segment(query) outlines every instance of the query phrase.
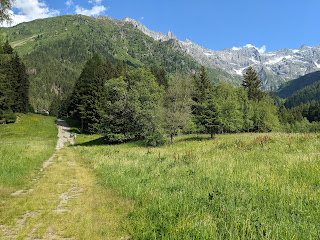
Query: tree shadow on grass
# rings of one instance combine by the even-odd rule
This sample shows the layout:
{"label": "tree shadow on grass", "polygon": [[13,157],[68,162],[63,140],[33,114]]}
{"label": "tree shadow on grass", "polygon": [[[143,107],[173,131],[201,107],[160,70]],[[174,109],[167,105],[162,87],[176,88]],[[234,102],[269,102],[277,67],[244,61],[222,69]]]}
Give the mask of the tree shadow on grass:
{"label": "tree shadow on grass", "polygon": [[176,142],[182,142],[197,141],[201,141],[214,140],[209,137],[211,136],[187,136],[189,137],[180,138],[182,139],[177,139]]}
{"label": "tree shadow on grass", "polygon": [[115,143],[113,142],[111,143],[104,138],[106,137],[102,137],[86,142],[82,143],[74,144],[74,146],[104,146],[102,145],[106,146],[110,145],[114,146],[119,145],[124,145],[124,144],[131,147],[146,147],[145,143],[142,141],[131,141],[120,143]]}
{"label": "tree shadow on grass", "polygon": [[105,137],[102,137],[95,139],[87,142],[74,144],[74,146],[94,146],[109,145],[109,144],[105,139]]}

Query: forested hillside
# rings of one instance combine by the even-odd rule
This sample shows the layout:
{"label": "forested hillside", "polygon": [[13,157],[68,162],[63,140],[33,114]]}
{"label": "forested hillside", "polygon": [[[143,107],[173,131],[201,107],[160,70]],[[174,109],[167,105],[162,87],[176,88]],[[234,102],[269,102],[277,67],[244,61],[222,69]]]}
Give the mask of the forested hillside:
{"label": "forested hillside", "polygon": [[[30,102],[36,110],[48,110],[51,103],[55,96],[68,96],[72,91],[75,81],[79,76],[85,62],[95,53],[112,62],[122,61],[127,64],[136,67],[141,67],[145,65],[159,67],[163,67],[170,74],[177,72],[188,74],[195,73],[200,70],[200,65],[193,59],[182,51],[177,43],[173,40],[165,42],[158,42],[147,36],[130,24],[119,20],[114,20],[107,17],[92,18],[80,15],[70,15],[32,21],[33,22],[23,23],[11,28],[4,28],[0,29],[0,33],[4,39],[8,39],[10,43],[19,54],[26,65],[30,80]],[[238,81],[222,70],[216,69],[207,69],[212,82],[216,82],[230,78],[231,81]]]}
{"label": "forested hillside", "polygon": [[318,71],[316,72],[310,73],[300,77],[291,81],[290,81],[281,87],[280,89],[275,92],[276,95],[282,98],[287,98],[289,97],[297,91],[314,83],[318,81],[320,81],[320,71]]}
{"label": "forested hillside", "polygon": [[303,88],[302,89],[295,92],[288,98],[286,100],[284,104],[287,108],[290,108],[298,106],[303,103],[307,103],[316,102],[320,103],[320,80],[308,86]]}

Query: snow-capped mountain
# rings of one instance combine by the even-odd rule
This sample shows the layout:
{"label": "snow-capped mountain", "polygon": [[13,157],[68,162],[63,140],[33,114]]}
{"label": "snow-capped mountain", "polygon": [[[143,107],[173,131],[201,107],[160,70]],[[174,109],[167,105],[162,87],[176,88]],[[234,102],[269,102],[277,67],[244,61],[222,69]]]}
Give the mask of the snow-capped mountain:
{"label": "snow-capped mountain", "polygon": [[271,90],[278,88],[283,82],[300,77],[306,74],[320,70],[320,45],[315,47],[311,47],[304,45],[297,49],[283,49],[272,52],[262,52],[253,46],[244,48],[225,49],[218,51],[214,51],[200,46],[187,39],[183,41],[178,40],[176,36],[170,31],[166,34],[158,32],[151,31],[138,21],[127,17],[122,20],[132,23],[132,24],[147,35],[158,41],[166,41],[170,39],[176,40],[185,52],[190,55],[202,65],[210,67],[218,67],[229,73],[236,75],[242,75],[244,70],[249,66],[251,66],[257,70],[262,80],[263,80],[264,88]]}

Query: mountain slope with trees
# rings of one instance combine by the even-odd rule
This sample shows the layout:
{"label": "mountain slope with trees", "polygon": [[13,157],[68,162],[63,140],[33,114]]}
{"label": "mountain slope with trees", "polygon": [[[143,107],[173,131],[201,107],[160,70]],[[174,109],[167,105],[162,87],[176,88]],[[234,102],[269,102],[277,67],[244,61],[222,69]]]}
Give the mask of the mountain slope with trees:
{"label": "mountain slope with trees", "polygon": [[314,83],[318,81],[320,81],[320,71],[315,72],[311,73],[310,73],[293,80],[280,87],[280,89],[276,91],[275,92],[276,95],[282,98],[287,98],[294,94],[297,91]]}
{"label": "mountain slope with trees", "polygon": [[313,84],[303,88],[295,92],[288,98],[286,100],[284,104],[287,108],[290,108],[298,106],[303,103],[305,104],[308,103],[315,102],[320,103],[320,81],[318,81],[314,83]]}
{"label": "mountain slope with trees", "polygon": [[[173,40],[162,42],[158,42],[154,40],[135,28],[130,23],[105,17],[94,18],[80,15],[70,15],[36,20],[31,22],[23,23],[11,28],[0,28],[0,34],[4,39],[8,39],[10,43],[19,54],[25,63],[30,79],[30,101],[33,107],[37,110],[48,109],[51,104],[52,100],[59,96],[65,97],[71,94],[75,81],[80,75],[82,69],[86,61],[96,53],[114,63],[120,61],[135,67],[141,67],[145,65],[154,66],[157,68],[164,68],[169,74],[173,74],[177,72],[186,74],[197,73],[200,69],[200,65],[191,57],[183,52],[177,42]],[[228,79],[228,74],[221,70],[208,69],[211,82],[217,82]]]}

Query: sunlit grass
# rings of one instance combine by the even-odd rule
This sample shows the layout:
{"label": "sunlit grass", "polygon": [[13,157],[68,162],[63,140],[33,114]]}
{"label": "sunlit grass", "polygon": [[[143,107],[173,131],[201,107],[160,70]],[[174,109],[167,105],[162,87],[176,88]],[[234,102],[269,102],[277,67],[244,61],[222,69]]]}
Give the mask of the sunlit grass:
{"label": "sunlit grass", "polygon": [[35,169],[40,169],[43,162],[49,158],[54,153],[57,140],[57,128],[55,124],[55,118],[42,116],[41,115],[27,114],[22,117],[17,123],[5,125],[0,125],[0,187],[18,186],[24,183]]}
{"label": "sunlit grass", "polygon": [[318,134],[241,134],[219,135],[213,141],[205,136],[188,136],[178,137],[175,144],[157,148],[147,148],[138,142],[112,146],[104,145],[101,136],[88,136],[80,135],[77,140],[77,151],[95,170],[103,184],[119,190],[125,197],[135,200],[135,210],[128,215],[131,221],[131,235],[137,239],[317,239],[320,235],[320,151],[320,139]]}
{"label": "sunlit grass", "polygon": [[[10,231],[16,236],[11,239],[122,239],[127,239],[128,234],[123,230],[127,223],[126,216],[131,209],[131,203],[126,199],[120,198],[116,192],[105,188],[96,182],[96,177],[92,171],[82,162],[81,157],[73,152],[72,149],[63,149],[58,151],[56,156],[53,160],[53,164],[46,168],[43,172],[39,173],[40,178],[30,186],[33,190],[32,192],[24,195],[16,196],[8,195],[4,198],[0,198],[0,226],[5,226],[4,231],[0,231],[0,239],[10,239]],[[75,195],[62,202],[61,196],[70,196]],[[65,212],[56,212],[59,208],[63,209]],[[26,218],[25,222],[20,220]],[[29,213],[28,217],[25,216]]]}

